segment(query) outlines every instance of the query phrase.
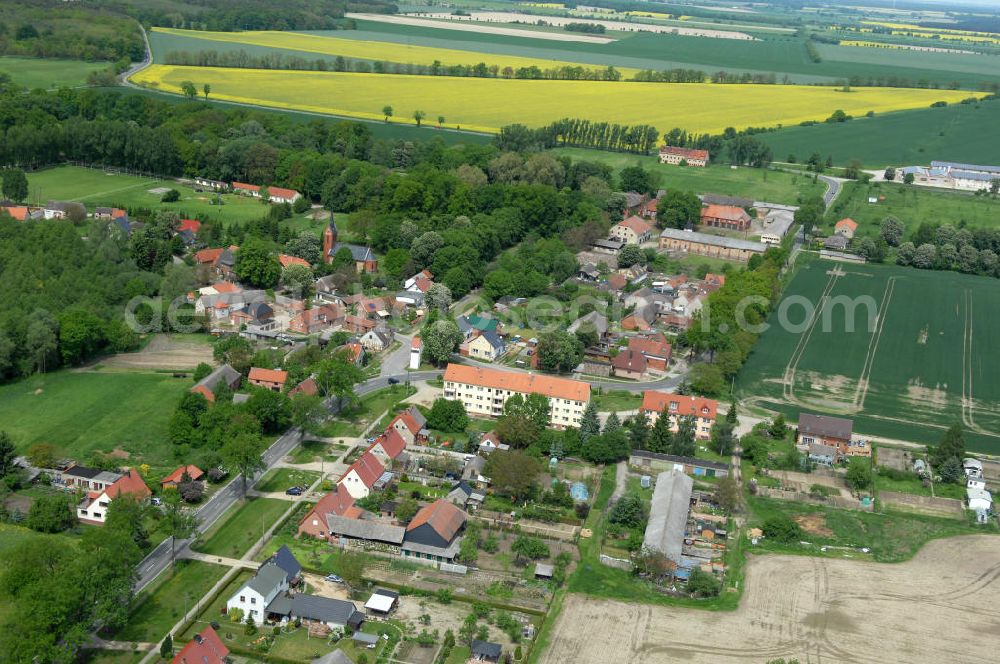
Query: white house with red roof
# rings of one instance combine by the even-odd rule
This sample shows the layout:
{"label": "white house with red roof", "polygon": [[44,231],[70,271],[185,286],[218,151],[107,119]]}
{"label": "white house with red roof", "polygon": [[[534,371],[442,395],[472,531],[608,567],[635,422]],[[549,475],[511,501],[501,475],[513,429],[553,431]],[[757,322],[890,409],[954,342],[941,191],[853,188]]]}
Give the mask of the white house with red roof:
{"label": "white house with red roof", "polygon": [[645,412],[652,425],[664,412],[670,419],[670,428],[673,433],[677,431],[680,418],[687,416],[694,418],[696,440],[707,440],[711,438],[711,427],[715,422],[718,406],[718,402],[713,399],[649,390],[643,392],[643,399],[641,410]]}
{"label": "white house with red roof", "polygon": [[106,522],[107,512],[112,500],[122,495],[129,495],[143,501],[151,495],[151,491],[139,475],[134,469],[129,469],[119,479],[102,490],[88,492],[86,498],[77,506],[77,517],[82,522],[97,525],[102,525]]}
{"label": "white house with red roof", "polygon": [[690,166],[703,167],[707,165],[710,156],[708,150],[696,149],[665,145],[660,147],[659,154],[659,159],[661,164],[680,165],[682,162]]}
{"label": "white house with red roof", "polygon": [[407,444],[411,445],[419,442],[426,438],[426,419],[416,406],[411,406],[410,408],[399,413],[390,423],[389,428],[395,429],[402,437]]}
{"label": "white house with red roof", "polygon": [[356,501],[369,495],[375,483],[386,469],[376,455],[367,450],[362,456],[349,467],[337,485],[345,489]]}
{"label": "white house with red roof", "polygon": [[631,216],[613,226],[610,230],[610,237],[617,239],[627,244],[632,244],[639,245],[652,239],[652,235],[653,227],[649,223],[637,216]]}
{"label": "white house with red roof", "polygon": [[398,430],[390,425],[381,435],[379,435],[367,452],[377,457],[382,465],[387,467],[405,451],[407,443]]}
{"label": "white house with red roof", "polygon": [[232,182],[232,188],[234,192],[250,196],[256,198],[261,198],[261,189],[266,189],[268,201],[272,203],[293,203],[299,198],[301,198],[301,194],[295,190],[273,186],[267,187],[238,182]]}

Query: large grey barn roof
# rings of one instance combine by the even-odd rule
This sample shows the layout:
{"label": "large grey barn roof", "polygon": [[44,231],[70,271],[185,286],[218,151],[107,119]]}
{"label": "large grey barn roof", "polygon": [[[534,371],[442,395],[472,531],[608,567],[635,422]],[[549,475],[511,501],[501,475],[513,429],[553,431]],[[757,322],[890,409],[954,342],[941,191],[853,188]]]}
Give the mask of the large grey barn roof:
{"label": "large grey barn roof", "polygon": [[853,423],[850,419],[804,413],[800,413],[798,427],[801,434],[815,435],[843,440],[850,440],[852,435]]}
{"label": "large grey barn roof", "polygon": [[752,251],[762,253],[767,249],[767,245],[752,241],[691,231],[687,231],[671,228],[667,228],[661,232],[660,237],[697,243],[734,249]]}
{"label": "large grey barn roof", "polygon": [[676,563],[680,564],[693,484],[693,479],[677,469],[658,474],[642,548],[662,553],[668,558]]}
{"label": "large grey barn roof", "polygon": [[406,531],[404,527],[387,524],[372,520],[351,519],[331,514],[327,514],[327,523],[329,531],[335,535],[341,535],[352,538],[386,542],[398,545],[402,543]]}

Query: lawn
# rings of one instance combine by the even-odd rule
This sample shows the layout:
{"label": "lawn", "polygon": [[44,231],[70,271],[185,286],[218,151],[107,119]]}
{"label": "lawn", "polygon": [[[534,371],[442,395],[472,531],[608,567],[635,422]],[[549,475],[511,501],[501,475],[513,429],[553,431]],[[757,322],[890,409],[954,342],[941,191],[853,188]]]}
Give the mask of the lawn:
{"label": "lawn", "polygon": [[336,418],[325,425],[320,433],[325,437],[359,437],[368,424],[388,410],[398,405],[400,401],[416,393],[416,388],[411,386],[408,391],[404,386],[396,385],[377,390],[365,395],[358,400],[349,408],[343,410]]}
{"label": "lawn", "polygon": [[982,164],[995,164],[1000,148],[1000,132],[982,130],[1000,122],[1000,102],[994,100],[971,104],[953,104],[947,107],[923,109],[856,119],[849,122],[787,128],[757,136],[772,147],[776,158],[783,159],[793,153],[801,162],[816,151],[824,157],[831,155],[836,163],[843,165],[856,158],[869,168],[893,165],[927,164],[933,159]]}
{"label": "lawn", "polygon": [[611,411],[618,412],[636,410],[641,406],[642,400],[642,394],[637,392],[635,393],[622,390],[608,390],[598,394],[593,394],[592,400],[600,412]]}
{"label": "lawn", "polygon": [[145,652],[118,651],[106,650],[85,650],[82,654],[82,664],[138,664],[145,656]]}
{"label": "lawn", "polygon": [[396,110],[392,122],[412,123],[415,110],[425,111],[429,126],[443,115],[446,127],[493,133],[511,122],[510,104],[514,99],[520,111],[517,120],[528,126],[543,126],[566,116],[623,124],[652,124],[662,131],[677,126],[692,132],[721,132],[727,127],[772,126],[824,119],[836,108],[855,115],[925,107],[938,100],[957,102],[970,93],[959,91],[883,88],[855,88],[849,95],[831,87],[801,86],[628,83],[619,82],[446,77],[326,72],[236,69],[153,65],[135,74],[131,80],[140,85],[180,94],[182,81],[210,84],[216,99],[375,120],[382,119],[381,109],[388,104]]}
{"label": "lawn", "polygon": [[245,502],[236,504],[228,510],[226,514],[203,535],[199,539],[192,548],[205,554],[239,558],[249,550],[292,504],[284,499],[248,498]]}
{"label": "lawn", "polygon": [[85,85],[89,73],[106,69],[110,63],[104,62],[88,62],[77,60],[66,60],[2,56],[0,60],[0,71],[10,74],[14,83],[33,89],[37,88],[50,89],[65,87],[79,87]]}
{"label": "lawn", "polygon": [[[750,496],[746,501],[753,516],[749,521],[750,526],[758,526],[771,516],[784,515],[794,518],[808,515],[821,516],[820,526],[829,530],[829,535],[806,531],[792,543],[785,544],[765,538],[756,548],[772,552],[840,556],[843,550],[820,551],[821,545],[855,548],[868,547],[873,560],[880,562],[899,562],[909,559],[928,541],[938,538],[997,532],[996,524],[976,525],[951,518],[944,518],[894,511],[883,513],[839,509]],[[811,544],[801,545],[800,540]],[[864,556],[857,552],[851,555]]]}
{"label": "lawn", "polygon": [[168,420],[184,391],[190,387],[190,381],[173,377],[168,373],[84,371],[60,371],[36,376],[0,386],[0,420],[4,429],[13,437],[18,450],[22,452],[36,442],[52,443],[65,455],[82,461],[95,451],[109,452],[119,447],[130,454],[129,463],[146,463],[161,468],[174,464],[173,451],[167,435]]}
{"label": "lawn", "polygon": [[307,440],[292,450],[290,455],[292,458],[292,463],[301,464],[305,464],[314,462],[324,458],[331,461],[348,448],[341,444],[332,445],[321,441]]}
{"label": "lawn", "polygon": [[[932,493],[931,487],[924,487],[922,481],[914,474],[910,474],[905,478],[892,478],[880,473],[875,473],[875,486],[878,491],[887,491],[905,493],[931,497]],[[962,500],[966,499],[966,489],[964,485],[938,482],[933,485],[933,495],[936,497]]]}
{"label": "lawn", "polygon": [[[952,422],[963,422],[968,448],[995,454],[1000,448],[1000,364],[987,341],[1000,335],[1000,292],[994,279],[948,272],[933,272],[894,266],[868,265],[842,265],[842,272],[830,273],[835,263],[803,256],[783,298],[799,300],[793,307],[778,306],[736,380],[736,393],[746,404],[782,412],[794,422],[802,411],[853,417],[855,433],[934,445]],[[817,303],[825,295],[823,311],[807,319],[802,302]],[[857,303],[853,316],[849,316],[847,303]]]}
{"label": "lawn", "polygon": [[135,607],[126,625],[113,635],[116,641],[159,642],[166,634],[207,591],[224,576],[228,568],[198,561],[178,560],[174,572],[166,571],[135,599]]}
{"label": "lawn", "polygon": [[[29,174],[29,201],[41,204],[50,199],[79,201],[90,207],[105,205],[129,209],[142,208],[175,211],[183,218],[195,218],[233,223],[243,223],[259,219],[267,215],[267,207],[260,201],[236,194],[219,194],[224,205],[212,205],[216,194],[199,191],[175,181],[118,174],[109,174],[102,170],[73,166],[60,166],[35,172]],[[149,192],[158,188],[171,188],[180,191],[180,200],[172,203],[161,203],[162,194]],[[300,216],[283,223],[300,225],[302,229],[323,225]]]}
{"label": "lawn", "polygon": [[471,658],[471,650],[469,646],[461,645],[456,645],[450,653],[444,664],[464,664]]}
{"label": "lawn", "polygon": [[[859,223],[857,235],[874,237],[878,235],[881,222],[888,216],[894,216],[904,223],[906,237],[911,237],[921,223],[950,224],[957,227],[980,228],[1000,228],[1000,201],[986,197],[979,197],[970,192],[963,192],[933,189],[889,183],[847,183],[826,218],[826,230],[833,233],[833,223],[847,216]],[[876,204],[868,203],[868,197],[885,198]]]}
{"label": "lawn", "polygon": [[731,169],[728,165],[712,164],[705,168],[685,167],[661,164],[657,156],[640,156],[578,148],[558,148],[551,151],[557,155],[565,155],[577,160],[601,161],[612,167],[616,173],[624,167],[638,164],[660,176],[659,186],[668,189],[690,190],[695,192],[747,197],[751,199],[777,203],[796,204],[804,196],[823,193],[824,185],[814,182],[812,177],[784,172],[749,168]]}
{"label": "lawn", "polygon": [[284,491],[293,486],[310,486],[320,476],[318,472],[286,468],[275,468],[263,475],[254,487],[258,491],[266,493]]}

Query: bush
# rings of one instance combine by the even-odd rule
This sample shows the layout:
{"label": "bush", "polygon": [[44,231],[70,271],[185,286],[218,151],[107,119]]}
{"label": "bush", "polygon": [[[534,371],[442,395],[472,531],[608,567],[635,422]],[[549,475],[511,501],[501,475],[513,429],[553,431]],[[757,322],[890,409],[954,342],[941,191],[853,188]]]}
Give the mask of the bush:
{"label": "bush", "polygon": [[301,214],[309,210],[311,206],[310,201],[304,196],[297,199],[296,200],[293,205],[293,211],[297,214]]}
{"label": "bush", "polygon": [[699,597],[708,597],[717,596],[720,591],[720,584],[713,574],[705,572],[698,568],[692,571],[687,583],[687,590],[691,595]]}
{"label": "bush", "polygon": [[175,189],[170,189],[161,196],[161,202],[167,203],[168,202],[177,202],[180,198],[180,192]]}
{"label": "bush", "polygon": [[633,493],[628,493],[617,501],[612,509],[608,518],[609,522],[631,528],[636,528],[642,526],[646,520],[645,507],[640,496]]}
{"label": "bush", "polygon": [[787,543],[798,541],[801,537],[802,533],[801,526],[785,514],[772,516],[765,520],[762,526],[762,530],[765,536],[778,542]]}

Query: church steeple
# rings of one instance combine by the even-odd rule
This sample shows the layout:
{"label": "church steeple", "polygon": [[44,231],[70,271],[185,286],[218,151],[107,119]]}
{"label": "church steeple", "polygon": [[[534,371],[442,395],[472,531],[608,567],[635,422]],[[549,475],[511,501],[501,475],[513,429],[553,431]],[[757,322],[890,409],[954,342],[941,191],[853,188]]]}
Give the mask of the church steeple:
{"label": "church steeple", "polygon": [[330,220],[323,233],[323,257],[326,263],[332,262],[333,253],[333,249],[338,242],[338,230],[332,213],[331,212]]}

